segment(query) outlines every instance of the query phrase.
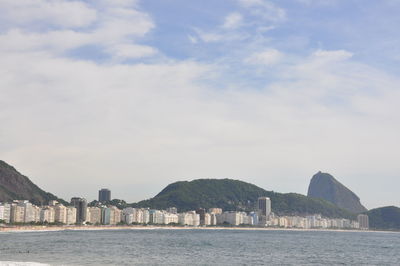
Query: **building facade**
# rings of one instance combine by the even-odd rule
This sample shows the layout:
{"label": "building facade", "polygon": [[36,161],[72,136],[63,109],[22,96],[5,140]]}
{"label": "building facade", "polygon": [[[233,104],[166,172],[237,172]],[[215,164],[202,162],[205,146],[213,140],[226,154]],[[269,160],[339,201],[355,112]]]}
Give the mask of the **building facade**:
{"label": "building facade", "polygon": [[75,197],[71,199],[71,203],[76,209],[76,223],[83,224],[87,219],[87,203],[86,199],[78,197]]}
{"label": "building facade", "polygon": [[359,224],[359,228],[364,230],[369,229],[369,219],[368,215],[363,214],[359,214],[357,217],[358,222]]}
{"label": "building facade", "polygon": [[108,189],[102,188],[104,189],[99,190],[99,194],[98,201],[101,202],[107,202],[111,200],[111,191]]}

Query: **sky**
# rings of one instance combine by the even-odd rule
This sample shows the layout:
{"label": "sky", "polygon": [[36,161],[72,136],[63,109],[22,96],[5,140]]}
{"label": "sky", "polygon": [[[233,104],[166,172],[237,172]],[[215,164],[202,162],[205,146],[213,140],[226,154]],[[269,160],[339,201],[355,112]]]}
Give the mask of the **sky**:
{"label": "sky", "polygon": [[0,159],[14,166],[42,188],[68,200],[74,196],[82,196],[90,200],[96,199],[99,188],[111,188],[112,197],[134,202],[152,197],[171,182],[204,178],[232,178],[252,183],[268,190],[306,194],[310,178],[319,171],[330,173],[357,194],[367,208],[400,204],[399,190],[400,186],[400,33],[400,0],[192,0],[96,0],[78,1],[56,0],[0,0]]}

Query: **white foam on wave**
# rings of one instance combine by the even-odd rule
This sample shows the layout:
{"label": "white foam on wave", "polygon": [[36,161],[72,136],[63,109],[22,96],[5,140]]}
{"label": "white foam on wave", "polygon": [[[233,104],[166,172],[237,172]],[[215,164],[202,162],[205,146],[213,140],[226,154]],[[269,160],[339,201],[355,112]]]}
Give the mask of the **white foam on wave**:
{"label": "white foam on wave", "polygon": [[0,261],[0,266],[50,266],[50,264],[46,264],[35,262],[23,262],[7,261]]}

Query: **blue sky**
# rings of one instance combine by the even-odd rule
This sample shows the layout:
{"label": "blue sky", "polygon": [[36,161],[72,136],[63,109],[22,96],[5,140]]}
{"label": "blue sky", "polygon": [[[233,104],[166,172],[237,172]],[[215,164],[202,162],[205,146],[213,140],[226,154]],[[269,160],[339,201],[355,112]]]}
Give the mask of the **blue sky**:
{"label": "blue sky", "polygon": [[114,196],[132,202],[153,196],[170,182],[200,178],[232,178],[244,180],[273,191],[306,193],[309,180],[319,170],[329,172],[358,194],[368,208],[399,204],[399,134],[400,68],[399,1],[393,0],[285,0],[281,1],[265,0],[194,1],[172,0],[93,0],[83,1],[49,0],[0,0],[0,122],[3,126],[0,131],[0,158],[14,165],[42,187],[62,197],[83,196],[93,200],[100,187],[110,187]]}

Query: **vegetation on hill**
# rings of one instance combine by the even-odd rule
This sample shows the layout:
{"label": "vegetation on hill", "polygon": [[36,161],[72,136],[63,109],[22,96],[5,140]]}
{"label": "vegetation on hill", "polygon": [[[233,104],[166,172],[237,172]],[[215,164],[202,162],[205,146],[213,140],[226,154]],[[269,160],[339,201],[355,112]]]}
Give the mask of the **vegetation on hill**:
{"label": "vegetation on hill", "polygon": [[5,202],[14,200],[18,199],[21,200],[28,200],[34,204],[37,205],[47,204],[49,200],[57,200],[64,204],[68,204],[68,203],[52,194],[44,191],[32,182],[29,179],[29,178],[21,174],[13,167],[5,162],[0,160],[0,202]]}
{"label": "vegetation on hill", "polygon": [[320,198],[328,201],[334,204],[340,208],[342,208],[354,213],[362,213],[368,210],[361,204],[358,196],[353,192],[338,181],[331,175],[326,173],[319,172],[312,177],[308,190],[308,196],[315,198]]}
{"label": "vegetation on hill", "polygon": [[132,204],[135,207],[148,207],[158,209],[165,209],[169,207],[177,207],[179,211],[183,211],[194,210],[198,208],[207,208],[218,207],[226,210],[249,211],[255,210],[257,199],[261,196],[268,196],[271,200],[272,206],[272,210],[279,215],[291,214],[296,214],[301,215],[318,213],[327,217],[341,217],[354,219],[355,215],[332,204],[322,199],[310,198],[303,195],[293,193],[283,194],[265,190],[252,184],[241,181],[228,179],[197,179],[199,180],[177,182],[169,185],[153,198]]}
{"label": "vegetation on hill", "polygon": [[118,207],[119,209],[123,209],[129,206],[128,205],[126,202],[126,201],[119,199],[112,199],[112,200],[104,202],[101,202],[97,200],[94,200],[89,203],[88,204],[89,207],[93,207],[105,205],[114,206]]}
{"label": "vegetation on hill", "polygon": [[388,207],[383,207],[370,210],[370,211],[366,212],[369,218],[369,222],[370,228],[375,229],[396,230],[400,230],[400,208],[393,206],[386,206]]}

